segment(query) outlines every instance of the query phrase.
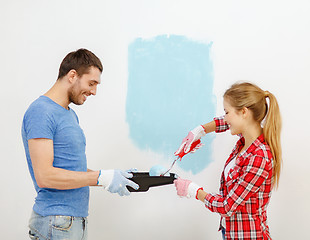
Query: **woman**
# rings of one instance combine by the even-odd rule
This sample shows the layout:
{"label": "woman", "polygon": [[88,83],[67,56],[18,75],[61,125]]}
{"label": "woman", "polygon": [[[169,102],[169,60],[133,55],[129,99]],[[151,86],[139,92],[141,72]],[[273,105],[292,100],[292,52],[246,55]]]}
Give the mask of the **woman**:
{"label": "woman", "polygon": [[[223,132],[230,129],[232,135],[239,135],[240,137],[233,150],[226,162],[221,178],[220,189],[219,194],[208,193],[196,184],[188,180],[180,179],[175,180],[175,185],[179,196],[195,197],[197,199],[202,201],[208,209],[221,215],[220,229],[223,235],[223,239],[271,239],[267,222],[266,209],[270,199],[272,188],[278,186],[282,159],[281,152],[280,136],[281,126],[281,117],[277,101],[274,95],[267,91],[264,91],[254,84],[248,83],[236,83],[224,93],[224,103],[225,117],[214,118],[214,121],[200,126],[189,132],[188,136],[184,138],[180,148],[176,151],[176,155],[182,151],[188,152],[192,143],[198,140],[207,133],[214,132]],[[266,100],[269,99],[269,108]]]}

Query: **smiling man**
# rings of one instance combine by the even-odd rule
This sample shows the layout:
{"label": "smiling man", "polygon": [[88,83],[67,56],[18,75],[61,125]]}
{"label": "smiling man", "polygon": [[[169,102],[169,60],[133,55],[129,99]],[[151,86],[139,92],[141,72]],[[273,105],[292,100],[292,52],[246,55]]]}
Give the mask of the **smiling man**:
{"label": "smiling man", "polygon": [[29,238],[34,239],[87,239],[87,221],[89,202],[89,186],[100,186],[112,193],[117,193],[121,196],[130,194],[125,186],[130,186],[137,189],[138,185],[128,179],[133,174],[119,170],[103,170],[95,171],[88,169],[85,151],[86,142],[83,131],[79,125],[79,120],[74,110],[69,107],[70,103],[81,105],[92,95],[96,95],[97,85],[101,83],[100,77],[104,67],[98,57],[84,48],[68,54],[61,63],[57,80],[51,89],[34,101],[29,107],[24,116],[22,127],[22,135],[29,171],[32,178],[37,195],[29,224]]}

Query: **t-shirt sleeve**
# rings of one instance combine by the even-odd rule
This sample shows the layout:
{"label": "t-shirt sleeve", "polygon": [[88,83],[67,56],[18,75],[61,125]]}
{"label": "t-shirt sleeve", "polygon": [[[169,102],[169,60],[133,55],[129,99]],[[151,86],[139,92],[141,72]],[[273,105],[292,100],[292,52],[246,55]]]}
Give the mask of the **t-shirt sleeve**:
{"label": "t-shirt sleeve", "polygon": [[28,110],[24,117],[23,126],[24,124],[24,129],[26,134],[26,138],[27,140],[31,139],[42,138],[52,139],[53,140],[55,125],[52,114],[48,112],[48,110],[40,108],[41,107],[35,107]]}

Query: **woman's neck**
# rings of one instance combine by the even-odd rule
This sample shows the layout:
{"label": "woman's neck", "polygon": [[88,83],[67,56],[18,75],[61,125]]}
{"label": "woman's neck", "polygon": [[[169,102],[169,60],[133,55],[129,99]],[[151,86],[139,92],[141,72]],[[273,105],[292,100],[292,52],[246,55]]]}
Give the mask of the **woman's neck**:
{"label": "woman's neck", "polygon": [[244,132],[242,134],[245,140],[245,145],[243,150],[247,149],[263,132],[263,130],[260,124],[252,124],[254,125],[250,125],[250,127],[246,128]]}

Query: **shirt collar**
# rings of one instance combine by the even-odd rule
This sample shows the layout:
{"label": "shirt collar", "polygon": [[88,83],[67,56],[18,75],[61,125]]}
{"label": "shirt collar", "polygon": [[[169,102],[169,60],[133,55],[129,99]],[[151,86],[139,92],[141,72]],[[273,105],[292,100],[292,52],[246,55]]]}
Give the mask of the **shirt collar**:
{"label": "shirt collar", "polygon": [[[244,155],[246,154],[246,155],[250,154],[254,151],[266,140],[264,140],[264,136],[262,133],[249,147],[238,156],[238,158],[243,158]],[[244,137],[241,137],[236,144],[236,146],[233,153],[233,156],[236,156],[244,146],[245,145],[245,141]]]}

